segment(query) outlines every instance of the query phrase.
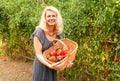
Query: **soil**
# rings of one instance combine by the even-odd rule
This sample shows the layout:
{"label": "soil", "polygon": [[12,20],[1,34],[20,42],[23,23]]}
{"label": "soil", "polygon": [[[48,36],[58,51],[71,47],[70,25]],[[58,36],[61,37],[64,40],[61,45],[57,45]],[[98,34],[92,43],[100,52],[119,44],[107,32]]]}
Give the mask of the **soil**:
{"label": "soil", "polygon": [[[8,57],[2,56],[0,54],[0,81],[32,81],[32,73],[33,61],[29,61],[27,62],[24,60],[14,60]],[[58,77],[58,81],[68,81],[60,77]]]}
{"label": "soil", "polygon": [[2,41],[0,39],[0,81],[32,81],[32,64],[34,64],[30,61],[31,62],[26,62],[23,60],[14,60],[8,57],[3,55],[2,47],[3,45]]}
{"label": "soil", "polygon": [[0,55],[0,81],[32,81],[32,62],[25,62],[22,60],[13,60],[7,57],[1,57]]}

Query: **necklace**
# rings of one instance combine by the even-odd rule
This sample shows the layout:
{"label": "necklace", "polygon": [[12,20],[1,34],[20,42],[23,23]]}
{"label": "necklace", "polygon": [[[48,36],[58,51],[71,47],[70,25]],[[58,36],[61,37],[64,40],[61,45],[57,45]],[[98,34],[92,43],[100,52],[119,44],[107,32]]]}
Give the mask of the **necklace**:
{"label": "necklace", "polygon": [[56,33],[55,32],[51,33],[48,32],[49,37],[50,36],[54,36]]}

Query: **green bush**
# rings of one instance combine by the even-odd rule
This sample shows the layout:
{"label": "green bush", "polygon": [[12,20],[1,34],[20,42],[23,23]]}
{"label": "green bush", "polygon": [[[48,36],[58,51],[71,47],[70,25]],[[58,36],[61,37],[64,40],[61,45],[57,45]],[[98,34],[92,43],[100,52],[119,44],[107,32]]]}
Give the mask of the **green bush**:
{"label": "green bush", "polygon": [[78,81],[82,80],[91,81],[99,81],[104,80],[108,81],[110,80],[119,81],[120,79],[119,62],[115,62],[113,58],[117,55],[120,55],[120,22],[120,1],[114,0],[64,0],[38,0],[37,2],[32,0],[1,0],[0,3],[0,32],[1,36],[0,36],[7,44],[6,48],[8,56],[15,56],[13,57],[24,55],[31,57],[33,57],[34,53],[33,46],[29,38],[31,34],[34,30],[36,25],[38,24],[42,10],[46,5],[52,5],[57,7],[60,11],[64,20],[64,25],[65,27],[64,32],[64,36],[77,42],[79,46],[78,49],[75,61],[73,66],[71,69],[67,69],[59,73],[60,77],[64,77],[69,81]]}
{"label": "green bush", "polygon": [[17,55],[18,57],[25,54],[25,55],[29,55],[30,53],[30,56],[33,55],[32,52],[33,54],[32,50],[33,52],[31,45],[31,41],[29,39],[30,35],[33,31],[35,28],[35,27],[39,20],[41,8],[39,8],[39,11],[36,5],[37,3],[30,0],[13,0],[15,1],[11,0],[7,1],[8,0],[1,0],[0,3],[0,16],[2,20],[0,22],[0,27],[1,25],[0,30],[1,37],[6,43],[7,41],[7,45],[6,48],[7,52],[6,54],[8,55],[16,58]]}

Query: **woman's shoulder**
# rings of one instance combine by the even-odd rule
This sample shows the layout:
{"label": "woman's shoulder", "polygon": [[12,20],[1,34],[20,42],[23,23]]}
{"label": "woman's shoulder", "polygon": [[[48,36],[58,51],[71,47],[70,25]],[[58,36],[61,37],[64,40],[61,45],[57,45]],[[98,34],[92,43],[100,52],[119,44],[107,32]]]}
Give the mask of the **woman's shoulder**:
{"label": "woman's shoulder", "polygon": [[30,38],[31,39],[33,40],[34,36],[36,36],[40,39],[43,39],[44,33],[42,29],[40,28],[36,28],[32,34]]}
{"label": "woman's shoulder", "polygon": [[44,32],[41,28],[37,27],[35,30],[36,32],[43,33]]}

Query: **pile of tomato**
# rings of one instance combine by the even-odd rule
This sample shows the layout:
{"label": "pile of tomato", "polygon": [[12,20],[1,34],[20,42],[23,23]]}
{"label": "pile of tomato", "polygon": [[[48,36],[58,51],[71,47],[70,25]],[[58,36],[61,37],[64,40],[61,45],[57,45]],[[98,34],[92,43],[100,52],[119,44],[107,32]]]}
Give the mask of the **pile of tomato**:
{"label": "pile of tomato", "polygon": [[68,50],[64,48],[59,48],[57,49],[52,51],[47,54],[47,59],[52,62],[56,62],[61,60],[65,58],[67,56]]}

